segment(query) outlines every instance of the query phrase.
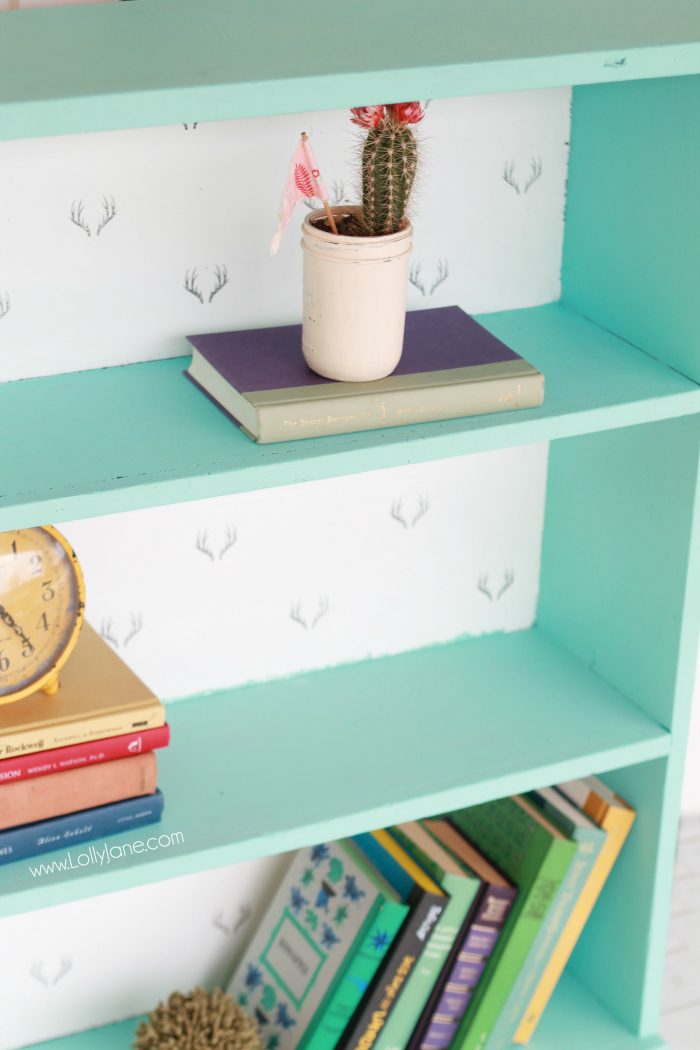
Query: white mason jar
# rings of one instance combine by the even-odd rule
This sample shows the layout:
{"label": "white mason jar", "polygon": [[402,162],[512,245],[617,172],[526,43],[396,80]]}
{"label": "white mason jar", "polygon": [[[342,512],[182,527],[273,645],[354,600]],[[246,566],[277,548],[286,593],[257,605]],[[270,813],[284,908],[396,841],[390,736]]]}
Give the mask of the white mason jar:
{"label": "white mason jar", "polygon": [[[302,348],[305,360],[313,371],[330,379],[352,382],[373,381],[389,375],[397,366],[402,353],[408,279],[409,257],[412,245],[412,227],[409,223],[398,233],[379,236],[349,236],[335,235],[313,225],[314,220],[325,216],[325,211],[321,209],[308,213],[302,227],[302,245],[304,253],[303,284],[304,303]],[[335,217],[362,210],[358,207],[339,206],[332,209]]]}

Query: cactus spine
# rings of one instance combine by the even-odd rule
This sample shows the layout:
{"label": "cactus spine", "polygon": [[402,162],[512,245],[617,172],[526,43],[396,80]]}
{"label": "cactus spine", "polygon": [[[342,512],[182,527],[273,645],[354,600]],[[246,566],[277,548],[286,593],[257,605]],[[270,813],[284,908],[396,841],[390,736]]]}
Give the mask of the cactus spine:
{"label": "cactus spine", "polygon": [[369,129],[362,156],[363,217],[366,234],[377,236],[397,232],[405,222],[409,197],[414,183],[417,164],[417,144],[411,128],[405,123],[397,122],[389,112],[379,125]]}

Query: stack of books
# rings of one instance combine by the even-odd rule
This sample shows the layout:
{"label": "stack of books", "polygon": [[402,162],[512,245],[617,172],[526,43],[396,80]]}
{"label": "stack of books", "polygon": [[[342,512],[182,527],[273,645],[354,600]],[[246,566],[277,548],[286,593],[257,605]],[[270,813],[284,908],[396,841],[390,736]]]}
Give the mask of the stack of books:
{"label": "stack of books", "polygon": [[248,437],[259,443],[295,440],[537,407],[544,401],[544,376],[533,366],[457,306],[408,312],[406,319],[402,359],[393,374],[374,382],[337,382],[312,373],[301,353],[301,325],[189,336],[194,354],[185,376],[223,410]]}
{"label": "stack of books", "polygon": [[41,693],[0,708],[0,865],[159,821],[163,808],[163,796],[157,788],[157,763],[154,751],[169,744],[169,733],[163,705],[89,625],[84,625],[75,650],[61,674],[60,691],[53,697]]}
{"label": "stack of books", "polygon": [[594,776],[521,795],[490,802],[432,819],[411,822],[298,851],[232,979],[229,992],[258,1020],[266,1050],[499,1050],[529,1041],[635,820],[635,811]]}

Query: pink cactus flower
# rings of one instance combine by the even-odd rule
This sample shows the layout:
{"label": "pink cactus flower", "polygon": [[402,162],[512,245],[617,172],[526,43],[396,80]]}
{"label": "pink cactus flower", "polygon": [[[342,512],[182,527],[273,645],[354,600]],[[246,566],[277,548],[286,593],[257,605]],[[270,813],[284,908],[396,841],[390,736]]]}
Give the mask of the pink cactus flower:
{"label": "pink cactus flower", "polygon": [[354,124],[367,129],[376,128],[382,121],[385,117],[385,107],[381,105],[358,107],[350,109],[353,115],[351,119]]}
{"label": "pink cactus flower", "polygon": [[389,107],[393,119],[400,123],[413,124],[420,122],[424,115],[424,110],[419,101],[412,101],[403,103],[393,104]]}

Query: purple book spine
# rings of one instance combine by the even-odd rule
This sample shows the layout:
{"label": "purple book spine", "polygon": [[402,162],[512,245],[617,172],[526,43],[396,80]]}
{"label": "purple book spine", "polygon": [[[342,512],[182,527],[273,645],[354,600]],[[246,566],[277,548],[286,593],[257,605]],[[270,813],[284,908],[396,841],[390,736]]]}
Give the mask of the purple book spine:
{"label": "purple book spine", "polygon": [[429,1019],[424,1016],[423,1033],[418,1044],[421,1050],[447,1050],[451,1043],[489,958],[492,953],[515,896],[515,889],[487,884],[477,911],[461,939],[457,955],[449,959],[444,971],[445,979],[441,986],[438,1000]]}

